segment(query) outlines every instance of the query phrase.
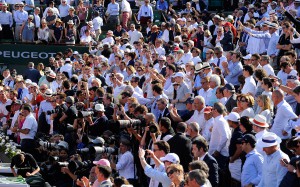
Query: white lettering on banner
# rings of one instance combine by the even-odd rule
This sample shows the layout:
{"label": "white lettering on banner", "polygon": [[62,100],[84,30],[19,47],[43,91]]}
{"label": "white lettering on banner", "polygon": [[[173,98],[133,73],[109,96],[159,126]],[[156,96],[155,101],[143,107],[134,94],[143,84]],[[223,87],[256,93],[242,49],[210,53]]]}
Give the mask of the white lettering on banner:
{"label": "white lettering on banner", "polygon": [[42,59],[47,59],[51,57],[54,57],[56,53],[48,52],[50,53],[44,52],[21,52],[17,51],[19,52],[13,51],[0,51],[0,56],[3,56],[5,58],[22,58],[29,59],[27,58],[39,59],[37,58]]}

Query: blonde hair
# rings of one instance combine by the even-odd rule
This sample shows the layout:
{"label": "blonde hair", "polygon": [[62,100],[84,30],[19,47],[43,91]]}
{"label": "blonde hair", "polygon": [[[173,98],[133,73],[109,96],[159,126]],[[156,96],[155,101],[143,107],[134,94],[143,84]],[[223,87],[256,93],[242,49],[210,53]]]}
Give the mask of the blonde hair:
{"label": "blonde hair", "polygon": [[263,105],[261,109],[261,111],[267,110],[267,109],[271,110],[271,101],[269,97],[265,95],[259,95],[258,98],[262,100],[260,101],[264,104]]}

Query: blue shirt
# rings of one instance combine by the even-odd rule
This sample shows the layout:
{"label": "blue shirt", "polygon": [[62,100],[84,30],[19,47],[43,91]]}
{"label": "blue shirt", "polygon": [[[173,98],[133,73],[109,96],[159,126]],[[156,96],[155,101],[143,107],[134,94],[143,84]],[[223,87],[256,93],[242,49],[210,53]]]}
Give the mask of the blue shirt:
{"label": "blue shirt", "polygon": [[241,74],[242,76],[243,68],[242,63],[240,62],[234,62],[236,63],[231,62],[228,64],[228,68],[230,72],[229,74],[225,76],[225,80],[229,83],[232,83],[234,85],[238,85],[240,84],[238,80],[238,78]]}
{"label": "blue shirt", "polygon": [[25,22],[26,22],[28,18],[28,14],[27,11],[23,10],[24,11],[17,10],[19,11],[15,11],[13,17],[14,15],[14,19],[16,23],[16,25],[22,25],[24,21]]}
{"label": "blue shirt", "polygon": [[281,150],[277,150],[277,151],[270,155],[266,155],[264,158],[264,161],[262,169],[262,177],[258,187],[278,187],[280,184],[283,178],[287,172],[288,171],[286,167],[282,166],[281,167],[280,160],[283,159],[287,159],[288,163],[290,160],[287,154],[283,153]]}
{"label": "blue shirt", "polygon": [[164,167],[165,166],[161,164],[157,169],[153,169],[151,166],[147,165],[146,165],[144,169],[145,175],[158,181],[162,184],[163,187],[167,187],[171,186],[171,181],[167,175],[167,173],[162,170]]}
{"label": "blue shirt", "polygon": [[168,3],[165,1],[161,2],[161,0],[158,0],[157,3],[157,8],[156,6],[157,10],[163,10],[163,11],[168,9]]}
{"label": "blue shirt", "polygon": [[242,186],[245,186],[251,183],[251,184],[258,185],[261,179],[262,175],[263,157],[262,155],[258,153],[256,149],[254,149],[246,155],[246,160],[243,166],[241,177],[241,180]]}

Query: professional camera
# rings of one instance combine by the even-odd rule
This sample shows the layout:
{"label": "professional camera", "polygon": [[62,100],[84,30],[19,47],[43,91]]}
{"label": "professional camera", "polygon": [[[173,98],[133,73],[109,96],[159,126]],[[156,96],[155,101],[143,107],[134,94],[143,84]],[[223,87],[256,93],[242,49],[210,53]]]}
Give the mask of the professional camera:
{"label": "professional camera", "polygon": [[86,147],[86,148],[77,149],[77,153],[81,154],[85,154],[89,153],[89,148]]}
{"label": "professional camera", "polygon": [[142,125],[142,121],[138,119],[132,119],[130,120],[118,120],[117,123],[120,127],[121,128],[133,128],[137,126],[141,126]]}
{"label": "professional camera", "polygon": [[78,118],[82,118],[90,116],[91,116],[95,113],[92,111],[78,111]]}
{"label": "professional camera", "polygon": [[40,139],[39,141],[38,141],[40,146],[42,146],[46,149],[51,150],[53,148],[58,149],[59,147],[56,143],[52,143],[47,141],[44,141]]}
{"label": "professional camera", "polygon": [[48,116],[49,115],[56,113],[57,114],[65,111],[67,109],[65,107],[61,106],[56,106],[54,109],[46,112]]}
{"label": "professional camera", "polygon": [[150,124],[149,128],[149,132],[152,133],[156,133],[158,130],[157,126],[154,124]]}
{"label": "professional camera", "polygon": [[95,146],[91,146],[89,149],[90,153],[93,154],[101,154],[105,153],[117,155],[118,153],[118,149],[115,147],[103,147]]}

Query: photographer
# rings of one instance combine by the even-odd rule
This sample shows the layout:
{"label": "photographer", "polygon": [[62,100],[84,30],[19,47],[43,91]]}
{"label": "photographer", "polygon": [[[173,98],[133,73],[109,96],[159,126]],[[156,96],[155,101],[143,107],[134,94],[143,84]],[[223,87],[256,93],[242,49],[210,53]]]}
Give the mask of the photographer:
{"label": "photographer", "polygon": [[[38,173],[40,170],[39,166],[38,166],[36,161],[31,154],[22,152],[23,153],[18,154],[12,158],[11,164],[10,167],[13,174],[16,178],[19,174],[20,175],[25,178],[31,176],[38,174]],[[16,168],[18,169],[17,173],[14,168]]]}
{"label": "photographer", "polygon": [[116,163],[111,162],[111,166],[112,168],[117,170],[120,176],[125,177],[130,183],[134,185],[136,182],[135,175],[135,171],[134,160],[132,152],[130,150],[131,142],[125,138],[120,140],[121,141],[120,146],[120,154],[118,157],[118,162]]}
{"label": "photographer", "polygon": [[39,125],[38,132],[45,133],[45,134],[49,134],[50,128],[50,121],[51,123],[50,117],[51,111],[54,109],[52,105],[51,106],[51,101],[53,101],[53,94],[51,90],[49,89],[47,89],[44,94],[44,98],[45,100],[40,103],[40,107],[38,113],[38,119]]}
{"label": "photographer", "polygon": [[76,119],[77,114],[77,110],[75,106],[74,105],[74,98],[73,96],[69,96],[67,97],[66,98],[65,103],[67,107],[67,110],[63,112],[63,116],[59,119],[59,122],[62,124],[73,124],[75,119]]}
{"label": "photographer", "polygon": [[108,130],[108,118],[106,117],[104,111],[105,113],[104,105],[102,104],[96,104],[95,107],[94,111],[95,111],[96,118],[97,119],[93,120],[91,115],[87,118],[90,125],[89,128],[89,135],[96,136],[100,136],[102,135],[104,131]]}
{"label": "photographer", "polygon": [[50,104],[53,106],[54,110],[51,111],[51,113],[50,120],[51,118],[50,125],[51,125],[50,134],[56,134],[54,133],[64,134],[65,132],[65,126],[60,123],[59,121],[62,116],[63,116],[63,112],[67,110],[67,106],[65,105],[65,101],[66,95],[63,93],[59,93],[52,99],[56,99]]}

